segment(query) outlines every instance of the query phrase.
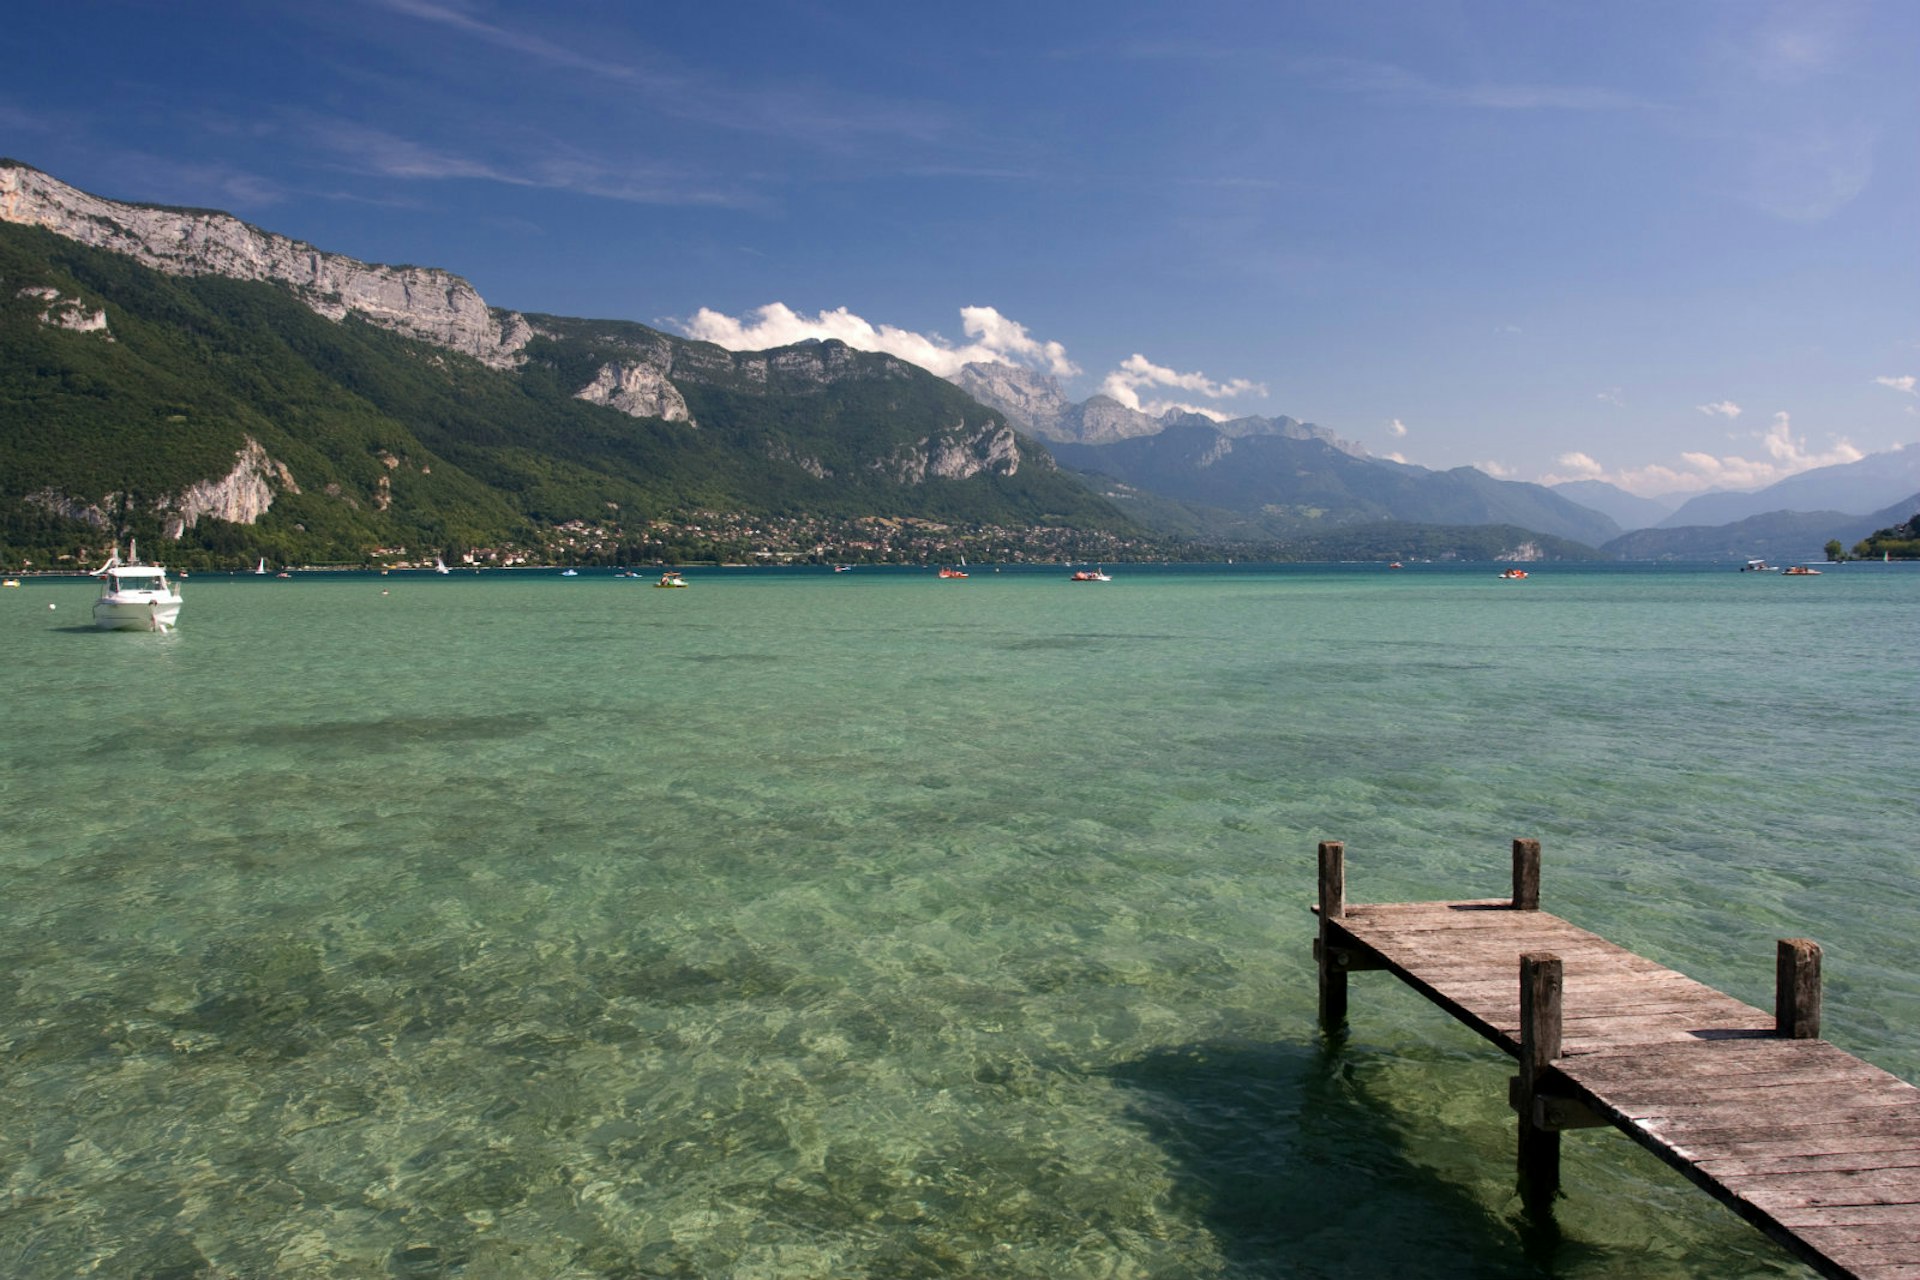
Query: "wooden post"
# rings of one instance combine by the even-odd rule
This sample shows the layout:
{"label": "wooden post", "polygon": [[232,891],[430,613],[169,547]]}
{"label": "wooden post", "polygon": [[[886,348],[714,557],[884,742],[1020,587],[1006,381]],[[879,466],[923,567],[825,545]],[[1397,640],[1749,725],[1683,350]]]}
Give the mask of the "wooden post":
{"label": "wooden post", "polygon": [[1821,947],[1810,939],[1780,939],[1777,944],[1776,967],[1776,1034],[1782,1037],[1796,1039],[1819,1039],[1822,1003]]}
{"label": "wooden post", "polygon": [[1513,891],[1512,907],[1517,910],[1539,910],[1541,843],[1536,839],[1513,839],[1512,844]]}
{"label": "wooden post", "polygon": [[[1539,1126],[1535,1103],[1539,1079],[1561,1053],[1563,966],[1559,956],[1548,953],[1522,954],[1519,964],[1521,1029],[1520,1071],[1517,1101],[1519,1105],[1518,1166],[1523,1198],[1530,1209],[1548,1206],[1558,1191],[1560,1176],[1560,1132]],[[1516,841],[1516,856],[1521,842]]]}
{"label": "wooden post", "polygon": [[1316,948],[1319,968],[1319,1014],[1324,1029],[1335,1030],[1344,1023],[1347,1013],[1347,976],[1332,945],[1332,922],[1343,917],[1345,908],[1344,845],[1340,842],[1321,842],[1318,847],[1320,945]]}

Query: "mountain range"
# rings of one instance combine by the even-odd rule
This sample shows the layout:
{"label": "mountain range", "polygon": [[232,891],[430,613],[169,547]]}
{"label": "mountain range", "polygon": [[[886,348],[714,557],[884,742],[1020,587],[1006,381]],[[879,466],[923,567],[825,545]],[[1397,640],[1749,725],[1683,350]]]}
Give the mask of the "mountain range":
{"label": "mountain range", "polygon": [[[1389,556],[1415,544],[1442,555],[1590,555],[1622,532],[1597,495],[1498,480],[1470,467],[1440,472],[1374,457],[1323,428],[1288,417],[1223,420],[1177,411],[1154,417],[1104,395],[1072,403],[1054,379],[1012,365],[968,365],[949,382],[903,360],[827,342],[739,353],[625,321],[579,319],[490,308],[468,282],[441,269],[361,263],[252,226],[222,212],[105,201],[13,160],[0,162],[0,556],[81,559],[123,534],[175,539],[182,561],[430,559],[432,554],[615,559],[768,556],[921,560],[958,550],[1017,559],[1204,555],[1222,544]],[[1841,492],[1857,475],[1806,492]]]}
{"label": "mountain range", "polygon": [[1722,525],[1771,512],[1784,511],[1812,512],[1826,510],[1862,514],[1902,501],[1920,490],[1920,448],[1911,447],[1875,454],[1853,462],[1805,471],[1751,493],[1717,492],[1694,497],[1657,524],[1660,529]]}

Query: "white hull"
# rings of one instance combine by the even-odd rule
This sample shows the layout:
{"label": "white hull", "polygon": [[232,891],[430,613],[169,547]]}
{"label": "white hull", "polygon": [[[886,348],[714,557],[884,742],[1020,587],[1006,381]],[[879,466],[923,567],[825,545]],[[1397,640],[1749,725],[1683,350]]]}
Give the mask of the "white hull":
{"label": "white hull", "polygon": [[104,630],[169,631],[176,626],[182,600],[176,596],[171,598],[137,599],[122,599],[103,597],[95,602],[93,609],[94,620],[97,627]]}
{"label": "white hull", "polygon": [[183,600],[178,590],[167,578],[163,568],[139,563],[136,550],[130,542],[129,561],[121,561],[116,548],[109,562],[93,575],[102,579],[102,591],[92,607],[95,624],[99,629],[163,632],[172,630],[176,626]]}

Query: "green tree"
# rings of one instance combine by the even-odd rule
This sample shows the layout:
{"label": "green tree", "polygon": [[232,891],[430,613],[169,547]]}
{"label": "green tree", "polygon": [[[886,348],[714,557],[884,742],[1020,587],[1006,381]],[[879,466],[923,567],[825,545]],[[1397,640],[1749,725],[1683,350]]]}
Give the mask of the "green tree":
{"label": "green tree", "polygon": [[1825,545],[1825,553],[1828,561],[1837,563],[1847,559],[1843,543],[1837,539],[1830,539]]}

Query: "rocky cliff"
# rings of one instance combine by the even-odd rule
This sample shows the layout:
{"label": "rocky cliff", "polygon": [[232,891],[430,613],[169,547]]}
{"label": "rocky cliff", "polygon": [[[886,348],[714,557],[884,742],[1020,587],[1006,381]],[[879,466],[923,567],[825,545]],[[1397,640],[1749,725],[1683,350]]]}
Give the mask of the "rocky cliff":
{"label": "rocky cliff", "polygon": [[[301,492],[286,464],[270,457],[263,446],[249,437],[236,456],[233,469],[221,477],[194,483],[177,494],[164,494],[150,504],[168,539],[177,540],[203,518],[211,517],[242,525],[254,524],[271,509],[277,492]],[[108,509],[125,500],[125,494],[109,493],[97,501],[78,498],[50,487],[25,495],[25,504],[104,530],[114,526]]]}
{"label": "rocky cliff", "polygon": [[370,265],[261,230],[224,213],[121,203],[90,195],[30,167],[9,161],[0,163],[0,220],[39,227],[79,242],[128,256],[154,269],[176,275],[213,275],[283,284],[313,310],[337,321],[352,313],[372,323],[472,356],[495,368],[510,368],[532,332],[523,316],[491,310],[468,281],[440,269]]}

